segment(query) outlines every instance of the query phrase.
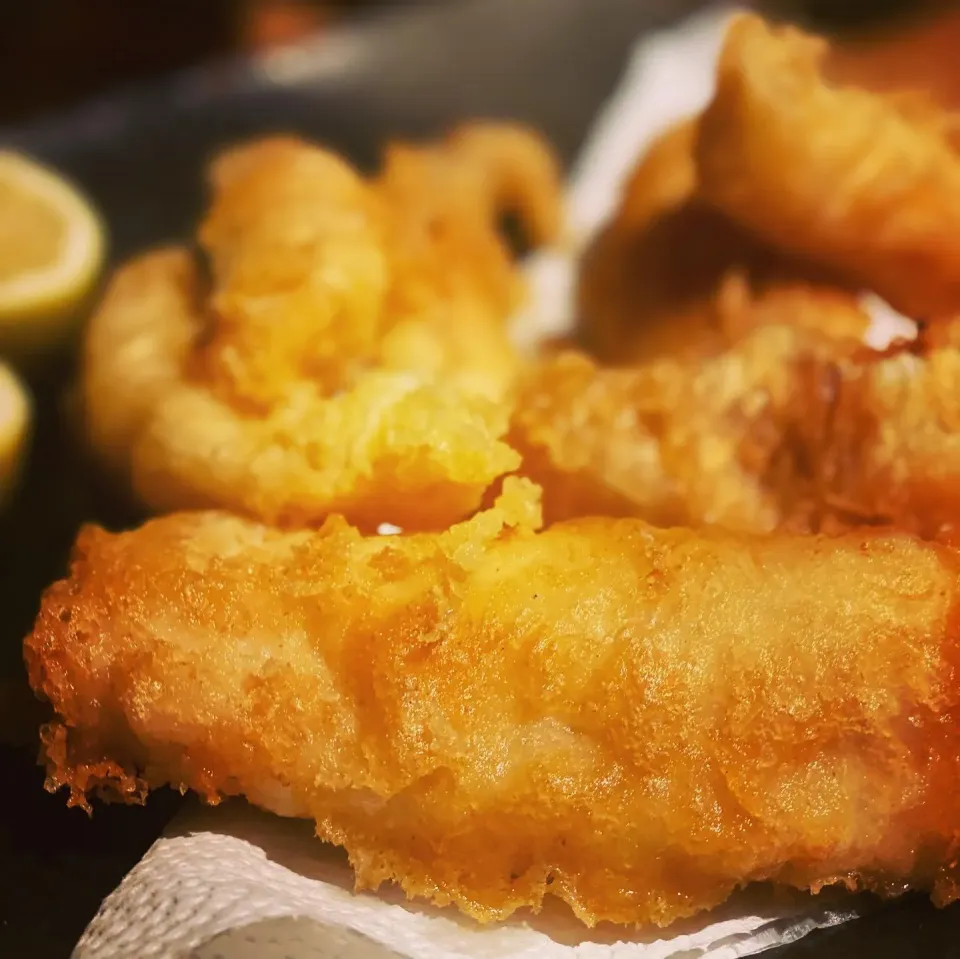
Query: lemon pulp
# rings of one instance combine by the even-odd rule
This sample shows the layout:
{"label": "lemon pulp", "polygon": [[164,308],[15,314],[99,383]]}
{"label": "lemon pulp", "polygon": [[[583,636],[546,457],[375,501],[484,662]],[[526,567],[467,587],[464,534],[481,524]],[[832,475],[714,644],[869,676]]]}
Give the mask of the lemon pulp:
{"label": "lemon pulp", "polygon": [[16,354],[22,349],[35,350],[58,345],[72,328],[99,275],[104,253],[104,233],[99,216],[84,196],[58,174],[17,153],[0,150],[0,351]]}

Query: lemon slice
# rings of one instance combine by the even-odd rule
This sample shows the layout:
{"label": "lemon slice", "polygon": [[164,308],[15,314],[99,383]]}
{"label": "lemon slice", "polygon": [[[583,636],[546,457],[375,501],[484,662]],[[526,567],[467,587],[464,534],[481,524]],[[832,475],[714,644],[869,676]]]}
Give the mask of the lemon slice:
{"label": "lemon slice", "polygon": [[20,379],[8,365],[0,362],[0,507],[6,504],[17,483],[26,455],[31,417],[31,405],[28,394]]}
{"label": "lemon slice", "polygon": [[19,153],[0,151],[0,351],[32,353],[58,345],[68,337],[99,275],[104,255],[104,230],[99,216],[80,192],[54,172]]}

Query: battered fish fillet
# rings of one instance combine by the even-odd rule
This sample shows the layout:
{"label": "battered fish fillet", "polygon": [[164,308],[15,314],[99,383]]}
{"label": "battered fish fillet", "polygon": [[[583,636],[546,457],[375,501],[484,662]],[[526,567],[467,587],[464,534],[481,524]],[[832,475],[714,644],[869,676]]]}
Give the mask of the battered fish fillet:
{"label": "battered fish fillet", "polygon": [[260,415],[237,409],[187,372],[204,327],[203,288],[194,260],[183,250],[165,250],[145,256],[118,271],[86,336],[82,385],[87,436],[101,459],[153,511],[213,505],[282,525],[317,524],[332,512],[342,512],[367,530],[387,521],[408,528],[441,528],[475,510],[491,481],[518,466],[519,456],[501,441],[508,427],[509,406],[442,381],[426,381],[417,374],[380,369],[363,374],[351,390],[326,397],[309,381],[290,382],[285,398]]}
{"label": "battered fish fillet", "polygon": [[314,524],[336,511],[367,528],[386,521],[414,529],[442,528],[476,510],[489,483],[515,467],[519,458],[502,443],[520,360],[510,341],[507,320],[522,294],[521,276],[497,227],[500,214],[516,209],[536,244],[556,236],[560,221],[560,188],[556,160],[539,137],[513,125],[475,124],[456,130],[441,144],[392,148],[377,179],[365,180],[330,152],[288,137],[262,141],[227,152],[212,166],[213,202],[198,235],[209,271],[181,251],[161,251],[136,260],[118,273],[87,333],[81,379],[87,436],[99,456],[152,511],[214,505],[280,524]]}
{"label": "battered fish fillet", "polygon": [[935,109],[926,97],[909,95],[885,96],[854,88],[829,85],[820,72],[827,44],[790,27],[772,27],[754,15],[741,15],[731,24],[720,59],[716,94],[699,123],[695,152],[701,190],[708,201],[776,247],[839,270],[863,288],[874,291],[905,315],[926,320],[956,313],[960,305],[960,249],[954,240],[960,229],[960,157],[957,150],[957,118]]}
{"label": "battered fish fillet", "polygon": [[70,577],[49,589],[25,652],[33,687],[50,699],[60,718],[43,732],[51,789],[68,786],[75,805],[94,792],[131,802],[166,782],[213,800],[236,793],[280,814],[314,818],[320,838],[346,846],[361,889],[395,879],[409,895],[457,906],[480,921],[496,920],[552,894],[569,903],[583,922],[666,923],[714,906],[742,884],[765,879],[815,891],[834,882],[894,896],[909,888],[929,890],[938,905],[957,900],[960,768],[960,555],[896,532],[862,531],[843,537],[760,537],[651,528],[639,520],[587,520],[536,532],[536,491],[511,482],[497,508],[439,535],[366,538],[337,518],[317,532],[286,533],[218,513],[169,516],[119,536],[88,528],[77,543]]}
{"label": "battered fish fillet", "polygon": [[693,150],[697,132],[697,120],[689,119],[666,131],[641,159],[625,185],[619,208],[583,256],[578,283],[578,339],[590,353],[604,362],[627,365],[666,355],[690,356],[715,354],[756,327],[770,321],[819,330],[840,337],[862,337],[870,322],[854,291],[822,269],[800,264],[761,241],[705,202],[699,193]]}

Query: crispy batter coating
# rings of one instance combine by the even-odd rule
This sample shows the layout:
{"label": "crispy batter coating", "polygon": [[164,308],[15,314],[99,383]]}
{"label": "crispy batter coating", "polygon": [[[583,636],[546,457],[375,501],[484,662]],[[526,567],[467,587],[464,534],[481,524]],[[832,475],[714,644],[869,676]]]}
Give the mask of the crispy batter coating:
{"label": "crispy batter coating", "polygon": [[688,119],[667,130],[641,158],[625,185],[619,208],[588,249],[580,267],[577,310],[580,341],[590,353],[606,363],[630,364],[665,355],[708,355],[726,347],[757,326],[773,321],[819,330],[840,337],[861,337],[870,323],[854,292],[824,270],[795,262],[758,239],[701,198],[693,152],[697,131],[697,119]]}
{"label": "crispy batter coating", "polygon": [[523,455],[523,473],[542,485],[547,522],[587,515],[636,515],[658,525],[715,525],[752,532],[773,531],[810,493],[810,480],[795,440],[796,420],[808,414],[809,366],[851,345],[831,342],[794,328],[773,325],[756,329],[735,346],[708,359],[670,357],[631,368],[604,368],[580,353],[566,352],[547,358],[525,375],[507,441]]}
{"label": "crispy batter coating", "polygon": [[960,530],[960,347],[954,344],[926,348],[922,343],[895,346],[885,353],[862,352],[837,358],[808,370],[807,413],[797,420],[801,445],[815,472],[815,510],[822,515],[836,510],[854,522],[891,523],[926,537],[955,537]]}
{"label": "crispy batter coating", "polygon": [[934,344],[898,344],[883,353],[793,327],[768,326],[757,329],[732,348],[707,360],[666,359],[627,369],[601,367],[583,355],[572,351],[545,358],[523,381],[507,441],[523,455],[522,472],[543,486],[547,522],[587,515],[637,515],[659,525],[718,525],[741,531],[770,532],[786,524],[801,529],[820,529],[826,522],[890,524],[927,538],[943,537],[960,528],[960,345],[940,337]]}
{"label": "crispy batter coating", "polygon": [[291,382],[310,379],[327,392],[347,387],[356,377],[357,367],[373,360],[385,320],[383,307],[389,280],[381,213],[372,189],[355,171],[336,155],[290,137],[264,140],[229,151],[212,165],[213,200],[198,235],[209,261],[212,280],[206,336],[198,351],[199,374],[235,405],[246,402],[261,410],[280,399]]}
{"label": "crispy batter coating", "polygon": [[663,923],[712,907],[744,882],[769,880],[815,890],[834,882],[896,895],[909,887],[930,890],[938,904],[956,900],[960,777],[960,557],[951,549],[892,532],[861,531],[842,537],[762,537],[651,528],[639,520],[581,520],[536,533],[536,491],[511,482],[497,508],[439,535],[366,538],[338,519],[316,532],[284,533],[221,513],[173,515],[119,536],[88,528],[78,542],[69,578],[50,588],[25,652],[32,684],[53,702],[60,719],[44,731],[50,789],[68,785],[76,804],[95,791],[132,802],[165,782],[212,799],[239,793],[277,813],[314,818],[320,837],[347,847],[361,889],[395,879],[409,895],[451,903],[480,920],[498,919],[551,893],[569,903],[584,922]]}
{"label": "crispy batter coating", "polygon": [[162,251],[137,260],[119,272],[86,335],[82,381],[88,438],[104,462],[153,510],[206,506],[223,507],[281,524],[314,524],[336,511],[367,528],[384,521],[422,529],[441,528],[475,511],[492,480],[517,466],[517,456],[502,443],[520,359],[510,341],[507,320],[523,292],[519,273],[497,225],[501,213],[517,210],[535,243],[556,238],[560,222],[558,163],[540,137],[510,124],[476,124],[457,129],[438,145],[391,147],[379,177],[366,181],[334,154],[292,138],[274,138],[231,150],[212,166],[213,201],[198,235],[210,269],[205,277],[184,251]]}
{"label": "crispy batter coating", "polygon": [[960,160],[956,148],[957,119],[935,109],[927,98],[912,95],[888,96],[827,84],[820,70],[827,44],[790,27],[772,27],[754,15],[741,15],[731,24],[720,59],[716,95],[701,119],[695,150],[701,190],[711,203],[779,248],[838,269],[909,316],[922,319],[955,313],[960,307],[960,251],[954,239],[960,230]]}
{"label": "crispy batter coating", "polygon": [[101,305],[86,329],[81,358],[81,384],[84,428],[90,444],[103,464],[116,476],[128,475],[132,450],[140,434],[165,396],[183,380],[186,360],[203,329],[203,284],[187,251],[170,249],[149,254],[121,268],[110,281]]}
{"label": "crispy batter coating", "polygon": [[380,175],[368,182],[332,153],[292,138],[268,139],[228,152],[213,167],[214,203],[198,234],[212,264],[211,327],[201,354],[207,377],[230,400],[264,409],[283,395],[291,382],[309,378],[327,392],[350,387],[365,365],[378,362],[445,373],[474,369],[487,374],[489,390],[501,392],[516,366],[504,326],[507,318],[520,303],[524,285],[497,227],[500,216],[511,210],[520,214],[536,244],[553,241],[559,232],[561,188],[557,162],[547,145],[531,131],[508,124],[469,124],[437,144],[388,146]]}
{"label": "crispy batter coating", "polygon": [[93,447],[153,510],[215,505],[283,525],[316,524],[332,512],[342,512],[367,529],[387,521],[408,528],[440,528],[476,509],[485,490],[496,477],[518,466],[519,457],[500,440],[507,428],[509,407],[441,380],[425,381],[415,374],[381,369],[364,374],[352,390],[326,397],[308,380],[291,383],[284,398],[263,414],[248,413],[227,403],[203,382],[184,375],[205,319],[201,307],[202,285],[192,258],[182,250],[166,250],[146,256],[120,269],[87,336],[83,380],[86,426]]}
{"label": "crispy batter coating", "polygon": [[504,217],[515,215],[531,248],[556,241],[560,237],[562,184],[557,159],[545,141],[526,128],[512,124],[475,121],[453,130],[440,144],[414,147],[396,143],[387,148],[382,169],[373,184],[385,209],[385,243],[392,266],[385,311],[391,325],[379,348],[380,362],[390,368],[415,370],[454,379],[467,389],[500,399],[517,373],[518,357],[508,338],[507,321],[524,301],[525,283],[497,226]]}

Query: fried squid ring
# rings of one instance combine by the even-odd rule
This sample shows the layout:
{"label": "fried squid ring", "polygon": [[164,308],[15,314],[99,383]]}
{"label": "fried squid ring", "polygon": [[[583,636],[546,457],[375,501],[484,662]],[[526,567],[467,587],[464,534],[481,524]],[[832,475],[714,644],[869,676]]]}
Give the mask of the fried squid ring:
{"label": "fried squid ring", "polygon": [[520,210],[538,241],[555,235],[559,222],[559,181],[555,160],[537,136],[512,126],[483,125],[456,131],[440,145],[392,148],[377,180],[364,181],[338,157],[297,140],[282,137],[229,151],[213,165],[213,203],[199,233],[210,275],[184,251],[161,251],[142,258],[119,271],[87,333],[81,381],[87,434],[96,453],[153,510],[217,505],[281,525],[315,524],[334,511],[367,529],[386,522],[409,528],[441,528],[475,510],[492,480],[516,467],[519,458],[502,442],[520,360],[510,341],[507,320],[522,293],[521,278],[497,226],[503,204]]}

